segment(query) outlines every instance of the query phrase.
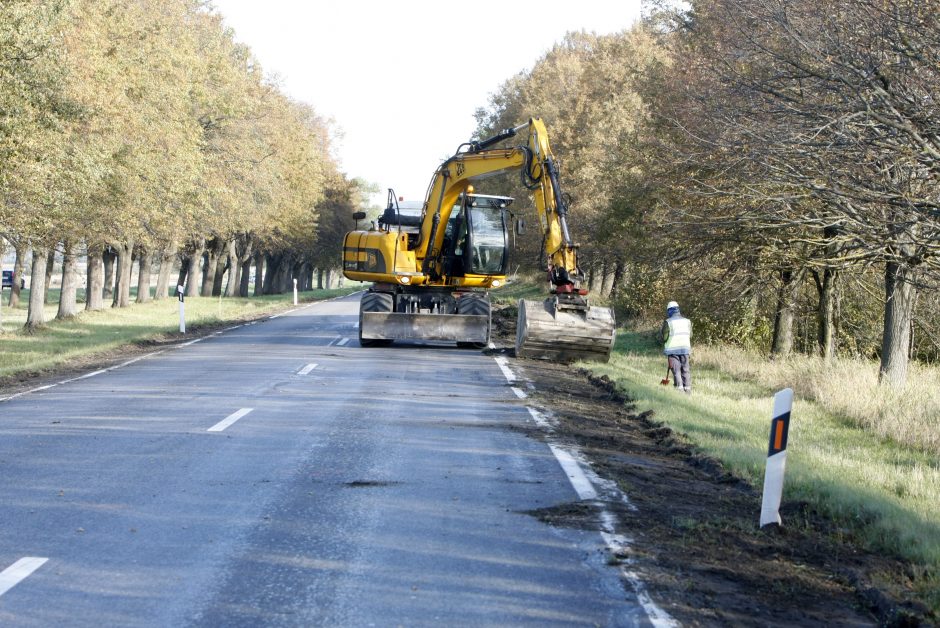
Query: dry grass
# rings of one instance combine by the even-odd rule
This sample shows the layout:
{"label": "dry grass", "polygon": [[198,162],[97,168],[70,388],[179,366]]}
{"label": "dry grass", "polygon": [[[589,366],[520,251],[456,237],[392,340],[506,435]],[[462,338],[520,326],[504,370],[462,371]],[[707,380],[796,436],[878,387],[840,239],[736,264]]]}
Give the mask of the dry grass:
{"label": "dry grass", "polygon": [[907,386],[899,389],[878,385],[878,363],[859,359],[838,359],[827,362],[815,357],[799,356],[770,362],[764,357],[738,348],[726,346],[696,347],[695,361],[700,365],[713,367],[729,375],[772,388],[792,387],[799,397],[812,400],[831,413],[846,418],[876,435],[902,444],[940,454],[940,368],[911,364]]}

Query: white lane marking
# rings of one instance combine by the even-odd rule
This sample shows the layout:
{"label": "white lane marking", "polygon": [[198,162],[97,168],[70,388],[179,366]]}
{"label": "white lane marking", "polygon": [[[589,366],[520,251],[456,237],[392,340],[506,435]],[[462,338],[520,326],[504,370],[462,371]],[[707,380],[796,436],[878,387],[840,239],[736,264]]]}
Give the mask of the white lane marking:
{"label": "white lane marking", "polygon": [[[599,495],[595,485],[603,485],[605,493],[617,495],[630,508],[636,510],[627,495],[620,490],[615,483],[599,477],[590,466],[576,451],[574,453],[550,442],[548,446],[568,477],[573,488],[582,500],[598,500]],[[645,584],[639,574],[625,566],[621,566],[620,571],[632,587],[640,604],[654,628],[676,628],[680,625],[650,598]],[[607,549],[616,556],[622,555],[631,544],[631,540],[622,535],[616,533],[616,517],[599,503],[600,510],[601,528],[600,534]],[[552,429],[551,423],[541,412],[529,406],[525,406],[537,425],[548,430]],[[506,358],[497,356],[495,359],[510,385],[518,380],[508,366]],[[516,387],[510,386],[518,398],[524,398],[525,393]],[[534,389],[531,383],[527,383],[530,389]]]}
{"label": "white lane marking", "polygon": [[337,346],[342,346],[346,345],[349,341],[349,338],[345,338],[344,336],[337,344]]}
{"label": "white lane marking", "polygon": [[316,363],[310,363],[305,366],[297,372],[297,375],[303,376],[308,374],[318,366]]}
{"label": "white lane marking", "polygon": [[82,375],[78,377],[74,378],[74,380],[80,380],[90,378],[102,374],[106,373],[109,369],[102,369],[97,371],[96,371]]}
{"label": "white lane marking", "polygon": [[337,336],[331,340],[328,344],[327,346],[334,346],[338,341],[342,339],[340,336]]}
{"label": "white lane marking", "polygon": [[507,358],[499,356],[494,358],[497,364],[502,371],[508,382],[511,384],[515,382],[517,378],[516,377],[509,368],[507,362]]}
{"label": "white lane marking", "polygon": [[48,558],[36,557],[24,557],[15,562],[15,563],[0,573],[0,597],[48,561]]}
{"label": "white lane marking", "polygon": [[32,389],[31,393],[32,392],[36,392],[44,390],[50,389],[58,385],[59,384],[50,384],[48,385],[40,386],[40,387]]}
{"label": "white lane marking", "polygon": [[180,348],[190,346],[197,343],[205,339],[203,338],[198,338],[181,344],[176,346],[175,348],[179,349]]}
{"label": "white lane marking", "polygon": [[539,426],[550,430],[552,427],[550,423],[539,411],[534,408],[530,406],[526,406],[526,408],[533,419]]}
{"label": "white lane marking", "polygon": [[354,322],[354,329],[358,329],[359,327],[359,323],[358,320],[355,324]]}
{"label": "white lane marking", "polygon": [[549,444],[550,449],[567,475],[571,484],[579,496],[583,500],[592,500],[598,498],[598,494],[594,487],[583,472],[579,463],[571,453],[553,444]]}
{"label": "white lane marking", "polygon": [[511,389],[516,396],[520,399],[524,399],[528,397],[528,396],[525,392],[518,388],[513,386]]}
{"label": "white lane marking", "polygon": [[223,431],[241,418],[253,411],[253,408],[241,408],[207,430],[209,432],[219,432]]}

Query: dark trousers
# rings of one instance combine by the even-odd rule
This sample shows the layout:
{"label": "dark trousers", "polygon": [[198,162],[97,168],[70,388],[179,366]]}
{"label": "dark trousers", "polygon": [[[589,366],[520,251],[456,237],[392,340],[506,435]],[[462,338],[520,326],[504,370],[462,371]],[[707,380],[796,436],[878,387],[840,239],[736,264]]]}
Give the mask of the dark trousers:
{"label": "dark trousers", "polygon": [[668,358],[668,363],[673,375],[674,386],[679,389],[691,390],[691,375],[690,370],[689,355],[670,355]]}

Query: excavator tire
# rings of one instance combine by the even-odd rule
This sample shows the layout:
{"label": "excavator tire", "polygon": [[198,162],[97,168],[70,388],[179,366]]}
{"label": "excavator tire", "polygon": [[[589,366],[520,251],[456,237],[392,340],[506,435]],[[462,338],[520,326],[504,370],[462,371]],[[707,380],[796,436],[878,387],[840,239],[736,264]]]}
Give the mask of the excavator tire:
{"label": "excavator tire", "polygon": [[362,297],[360,303],[359,330],[359,342],[362,347],[385,346],[392,344],[393,340],[385,339],[367,339],[363,338],[363,327],[362,314],[365,312],[392,312],[394,307],[394,299],[392,294],[381,292],[366,292]]}
{"label": "excavator tire", "polygon": [[520,300],[518,308],[516,347],[516,356],[522,358],[543,359],[561,362],[571,362],[579,360],[608,362],[615,338],[615,321],[612,309],[593,306],[584,311],[566,310],[556,310],[554,298],[543,301]]}
{"label": "excavator tire", "polygon": [[480,349],[485,348],[488,344],[490,336],[491,324],[491,304],[489,300],[485,295],[477,294],[466,294],[457,300],[457,313],[460,315],[465,315],[486,316],[488,320],[486,331],[486,342],[466,342],[458,341],[456,345],[460,348],[469,348]]}

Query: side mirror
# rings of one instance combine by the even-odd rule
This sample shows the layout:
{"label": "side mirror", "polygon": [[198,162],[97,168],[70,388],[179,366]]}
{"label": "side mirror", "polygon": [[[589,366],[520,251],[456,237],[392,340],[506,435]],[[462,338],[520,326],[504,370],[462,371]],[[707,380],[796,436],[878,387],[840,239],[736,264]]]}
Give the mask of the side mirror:
{"label": "side mirror", "polygon": [[352,214],[352,216],[354,220],[358,221],[366,218],[366,212],[362,211],[358,211]]}
{"label": "side mirror", "polygon": [[515,222],[514,228],[516,235],[522,236],[525,232],[525,223],[523,219],[519,218]]}

